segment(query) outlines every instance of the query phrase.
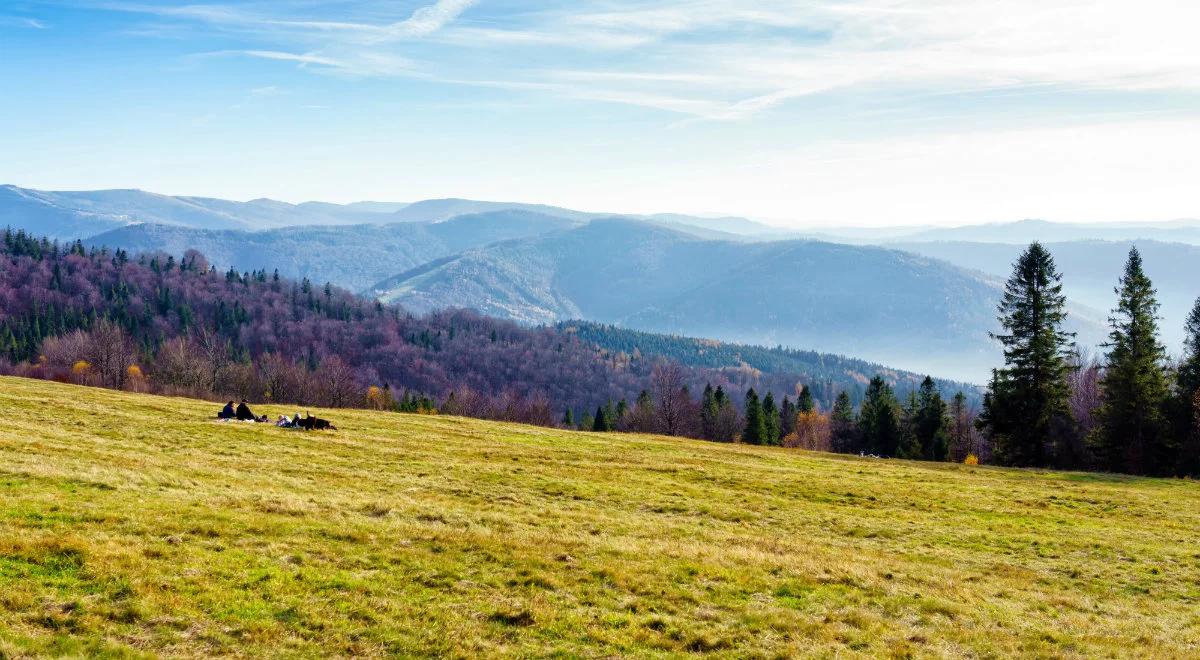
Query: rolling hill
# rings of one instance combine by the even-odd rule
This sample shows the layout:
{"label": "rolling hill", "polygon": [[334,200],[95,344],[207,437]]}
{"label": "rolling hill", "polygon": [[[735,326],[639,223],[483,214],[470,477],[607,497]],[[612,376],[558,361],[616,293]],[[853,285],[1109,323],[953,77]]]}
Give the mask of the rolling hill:
{"label": "rolling hill", "polygon": [[[603,219],[575,229],[491,245],[405,272],[372,287],[378,297],[418,311],[464,305],[488,314],[535,324],[584,319],[655,332],[676,333],[744,343],[805,347],[980,382],[999,357],[987,334],[994,326],[999,291],[997,281],[938,260],[896,250],[810,241],[750,243],[702,240],[664,228],[623,219]],[[1101,333],[1093,317],[1080,314],[1075,320],[1086,342],[1098,339]]]}
{"label": "rolling hill", "polygon": [[439,223],[406,223],[297,227],[259,231],[210,230],[164,225],[132,225],[102,233],[87,240],[88,245],[125,249],[133,253],[162,251],[178,256],[188,249],[197,249],[222,270],[232,267],[242,272],[260,269],[278,269],[282,276],[308,279],[320,283],[329,282],[355,290],[362,290],[390,275],[471,248],[502,240],[532,236],[574,226],[571,220],[525,211],[503,210],[459,216]]}
{"label": "rolling hill", "polygon": [[276,656],[662,657],[706,653],[722,657],[889,656],[1190,657],[1200,645],[1200,561],[1193,543],[1200,531],[1200,490],[1194,482],[882,460],[624,434],[588,434],[454,418],[343,410],[312,411],[335,420],[339,431],[313,434],[257,425],[216,423],[212,403],[0,377],[0,615],[0,653],[7,657]]}
{"label": "rolling hill", "polygon": [[[264,198],[244,202],[205,197],[164,195],[138,190],[45,191],[0,184],[0,219],[9,227],[61,240],[83,239],[123,226],[143,224],[207,230],[259,231],[294,227],[408,223],[436,224],[464,215],[496,214],[548,216],[580,224],[596,218],[609,217],[612,213],[592,213],[541,204],[454,199],[432,199],[409,203],[363,201],[346,204],[320,202],[288,203]],[[730,217],[711,218],[676,214],[626,216],[674,228],[703,238],[762,240],[781,235],[780,229],[742,218]]]}
{"label": "rolling hill", "polygon": [[[54,238],[68,240],[86,238],[111,229],[131,224],[144,223],[217,230],[228,229],[252,230],[301,225],[330,225],[372,222],[388,217],[389,213],[378,213],[372,205],[293,204],[267,199],[239,202],[212,198],[163,195],[137,190],[63,191],[39,191],[3,184],[0,188],[0,220],[10,226]],[[383,205],[389,212],[395,207]]]}

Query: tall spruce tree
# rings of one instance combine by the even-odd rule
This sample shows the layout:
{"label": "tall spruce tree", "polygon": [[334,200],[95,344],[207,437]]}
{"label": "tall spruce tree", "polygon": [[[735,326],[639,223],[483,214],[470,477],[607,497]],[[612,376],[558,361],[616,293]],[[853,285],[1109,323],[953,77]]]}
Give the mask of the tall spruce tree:
{"label": "tall spruce tree", "polygon": [[780,445],[779,410],[774,401],[773,393],[769,391],[762,401],[761,411],[765,433],[764,440],[764,444],[773,445]]}
{"label": "tall spruce tree", "polygon": [[843,453],[856,453],[862,450],[858,437],[858,430],[851,400],[847,392],[841,391],[836,398],[830,416],[830,425],[831,447],[833,451]]}
{"label": "tall spruce tree", "polygon": [[795,431],[795,424],[797,412],[798,412],[795,405],[786,395],[780,407],[779,416],[779,436],[781,439],[786,437]]}
{"label": "tall spruce tree", "polygon": [[611,419],[605,406],[599,406],[593,419],[592,431],[597,432],[607,432],[612,430]]}
{"label": "tall spruce tree", "polygon": [[899,415],[900,407],[892,389],[878,374],[870,382],[860,412],[858,425],[862,436],[863,449],[872,454],[891,457],[897,456],[900,447],[901,433]]}
{"label": "tall spruce tree", "polygon": [[921,458],[933,461],[943,461],[948,458],[950,441],[949,432],[950,422],[947,415],[948,408],[932,378],[927,376],[922,383],[917,394],[918,407],[915,419],[915,431],[920,447]]}
{"label": "tall spruce tree", "polygon": [[979,420],[979,427],[991,440],[996,458],[1003,465],[1038,466],[1047,464],[1062,433],[1070,424],[1068,375],[1074,334],[1061,329],[1067,315],[1061,280],[1051,255],[1040,243],[1033,242],[1019,258],[1007,283],[998,310],[1002,333],[991,335],[1003,345],[1005,367],[994,371]]}
{"label": "tall spruce tree", "polygon": [[758,395],[752,387],[747,392],[745,398],[745,425],[741,439],[742,443],[758,445],[766,443],[767,432]]}
{"label": "tall spruce tree", "polygon": [[807,385],[803,385],[797,401],[797,412],[802,413],[807,413],[815,411],[815,401],[810,389]]}
{"label": "tall spruce tree", "polygon": [[1184,353],[1176,374],[1175,395],[1173,410],[1173,431],[1179,446],[1179,460],[1178,473],[1186,475],[1200,475],[1200,429],[1195,422],[1200,416],[1196,403],[1200,394],[1200,299],[1198,297],[1185,323]]}
{"label": "tall spruce tree", "polygon": [[711,384],[707,384],[702,394],[700,411],[701,431],[702,437],[710,440],[715,439],[716,433],[716,426],[718,411],[718,405],[716,400],[714,391]]}
{"label": "tall spruce tree", "polygon": [[1166,350],[1157,337],[1158,302],[1150,279],[1145,275],[1139,251],[1135,247],[1130,250],[1123,275],[1117,288],[1118,304],[1109,320],[1110,327],[1107,362],[1102,382],[1103,400],[1099,414],[1100,422],[1093,445],[1101,466],[1109,471],[1139,474],[1160,474],[1173,471],[1176,463],[1175,445],[1168,431],[1164,412],[1169,392],[1166,370]]}
{"label": "tall spruce tree", "polygon": [[918,436],[917,422],[920,409],[919,400],[916,391],[910,391],[907,398],[900,408],[900,440],[898,449],[894,455],[901,458],[914,459],[922,459],[922,449],[920,440]]}

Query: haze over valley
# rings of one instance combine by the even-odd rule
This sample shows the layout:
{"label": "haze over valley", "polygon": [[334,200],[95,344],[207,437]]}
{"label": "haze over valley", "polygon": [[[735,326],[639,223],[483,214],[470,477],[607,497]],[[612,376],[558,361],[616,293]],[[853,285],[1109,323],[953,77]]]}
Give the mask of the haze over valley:
{"label": "haze over valley", "polygon": [[195,248],[222,270],[278,270],[281,275],[342,286],[421,313],[460,306],[532,325],[579,319],[650,331],[841,354],[964,381],[983,383],[1000,352],[987,333],[993,329],[1001,282],[1027,240],[1044,240],[1061,265],[1072,308],[1070,325],[1082,346],[1094,348],[1104,341],[1104,321],[1113,302],[1114,275],[1131,244],[1142,248],[1161,295],[1164,338],[1177,351],[1200,260],[1200,222],[1179,221],[1161,224],[1075,224],[1023,221],[1002,225],[877,229],[829,227],[816,231],[790,231],[742,218],[664,214],[631,216],[534,204],[445,199],[410,203],[290,204],[263,199],[248,202],[160,195],[136,190],[49,192],[2,186],[0,216],[10,226],[65,241],[82,238],[89,245],[177,255]]}

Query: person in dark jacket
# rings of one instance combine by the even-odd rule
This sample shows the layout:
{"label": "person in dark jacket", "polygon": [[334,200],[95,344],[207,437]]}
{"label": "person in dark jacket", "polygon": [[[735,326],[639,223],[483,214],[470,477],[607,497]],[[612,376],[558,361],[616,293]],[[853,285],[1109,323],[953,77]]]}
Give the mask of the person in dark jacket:
{"label": "person in dark jacket", "polygon": [[236,410],[236,419],[240,421],[257,421],[257,416],[253,414],[249,408],[245,399],[242,399]]}
{"label": "person in dark jacket", "polygon": [[217,419],[233,419],[236,415],[233,402],[231,399],[217,415]]}

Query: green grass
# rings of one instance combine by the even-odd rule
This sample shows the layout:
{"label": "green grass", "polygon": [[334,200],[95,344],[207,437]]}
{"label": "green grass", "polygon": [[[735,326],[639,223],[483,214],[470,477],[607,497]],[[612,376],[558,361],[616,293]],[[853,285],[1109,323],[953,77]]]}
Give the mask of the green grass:
{"label": "green grass", "polygon": [[1200,653],[1200,485],[1194,482],[885,461],[645,436],[575,433],[462,419],[353,411],[324,411],[342,430],[319,434],[210,421],[215,404],[4,378],[0,388],[0,656],[425,655],[461,656],[672,656],[706,652],[729,657],[832,656],[914,656],[1197,657]]}

